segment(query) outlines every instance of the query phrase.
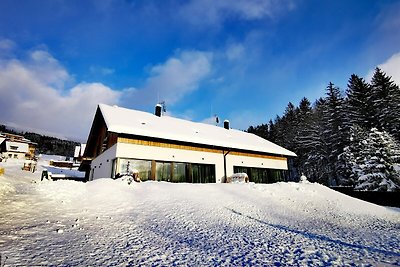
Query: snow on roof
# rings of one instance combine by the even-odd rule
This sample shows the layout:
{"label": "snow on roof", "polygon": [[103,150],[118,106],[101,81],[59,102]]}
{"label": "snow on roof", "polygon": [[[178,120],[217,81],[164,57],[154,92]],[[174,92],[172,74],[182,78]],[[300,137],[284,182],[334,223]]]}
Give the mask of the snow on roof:
{"label": "snow on roof", "polygon": [[102,104],[98,104],[108,129],[111,132],[158,138],[177,141],[188,142],[197,144],[217,146],[219,147],[230,148],[289,156],[296,156],[296,154],[284,148],[253,134],[233,129],[228,130],[217,126],[185,120],[167,116],[158,117],[151,113]]}

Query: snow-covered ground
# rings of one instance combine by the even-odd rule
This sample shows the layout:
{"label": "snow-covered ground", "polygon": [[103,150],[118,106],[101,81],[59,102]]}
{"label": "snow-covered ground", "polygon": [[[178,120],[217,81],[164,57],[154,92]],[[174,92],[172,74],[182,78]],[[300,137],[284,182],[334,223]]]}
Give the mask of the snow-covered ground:
{"label": "snow-covered ground", "polygon": [[139,266],[184,266],[277,266],[281,265],[300,266],[341,266],[380,265],[387,266],[400,265],[400,209],[379,206],[355,199],[331,190],[321,185],[309,183],[245,184],[176,184],[161,182],[148,182],[128,184],[122,180],[102,179],[86,183],[67,181],[40,181],[41,166],[36,173],[23,172],[20,165],[9,162],[0,164],[5,170],[5,174],[0,177],[0,253],[3,262],[6,256],[5,266]]}

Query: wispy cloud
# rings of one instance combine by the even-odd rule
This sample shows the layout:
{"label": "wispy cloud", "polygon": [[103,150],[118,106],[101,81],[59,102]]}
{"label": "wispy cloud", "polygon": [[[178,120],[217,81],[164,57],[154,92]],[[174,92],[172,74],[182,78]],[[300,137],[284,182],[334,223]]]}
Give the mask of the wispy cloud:
{"label": "wispy cloud", "polygon": [[273,18],[279,15],[283,11],[289,10],[294,8],[294,2],[283,0],[279,1],[275,0],[238,0],[234,1],[224,0],[217,1],[209,0],[191,0],[178,11],[180,15],[193,24],[201,26],[217,25],[222,23],[228,19],[254,20],[266,18]]}
{"label": "wispy cloud", "polygon": [[[182,100],[185,96],[198,88],[200,83],[210,74],[212,67],[212,54],[207,52],[198,51],[192,50],[194,51],[180,51],[174,56],[168,59],[162,64],[153,66],[150,71],[150,75],[147,79],[143,88],[131,88],[124,90],[124,96],[123,105],[130,106],[141,107],[156,103],[158,101],[166,101],[167,105],[173,105]],[[127,101],[131,101],[131,103],[125,102]]]}
{"label": "wispy cloud", "polygon": [[92,74],[98,74],[104,76],[110,75],[115,73],[115,69],[104,67],[94,66],[90,66],[90,68],[89,69]]}
{"label": "wispy cloud", "polygon": [[244,45],[239,43],[235,43],[228,46],[226,50],[226,56],[228,60],[236,60],[241,59],[244,55],[245,57],[245,49]]}
{"label": "wispy cloud", "polygon": [[4,39],[0,40],[0,51],[3,50],[8,51],[14,49],[15,45],[15,43],[11,40],[7,39]]}
{"label": "wispy cloud", "polygon": [[3,58],[8,58],[12,57],[13,53],[14,50],[16,46],[14,42],[12,40],[6,39],[0,39],[0,60]]}

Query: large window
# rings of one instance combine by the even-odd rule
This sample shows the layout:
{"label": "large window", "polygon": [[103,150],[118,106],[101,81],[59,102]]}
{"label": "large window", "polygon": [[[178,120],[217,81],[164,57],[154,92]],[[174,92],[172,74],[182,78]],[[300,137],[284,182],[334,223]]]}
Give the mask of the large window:
{"label": "large window", "polygon": [[234,166],[234,173],[245,173],[248,175],[249,179],[250,182],[261,183],[272,183],[282,181],[284,180],[284,170],[260,168],[244,167],[238,166]]}
{"label": "large window", "polygon": [[192,183],[214,183],[216,182],[215,175],[215,165],[203,164],[191,164],[191,173]]}
{"label": "large window", "polygon": [[119,159],[119,164],[116,164],[112,167],[119,172],[115,176],[121,175],[130,174],[135,170],[139,171],[139,178],[143,181],[153,179],[159,181],[177,182],[198,183],[216,183],[215,169],[215,165],[209,164],[184,163],[180,162],[170,162],[130,159]]}
{"label": "large window", "polygon": [[139,173],[139,177],[142,181],[149,180],[151,176],[151,161],[145,160],[125,159],[120,159],[119,174],[120,175],[128,175],[132,173],[133,171],[137,170]]}

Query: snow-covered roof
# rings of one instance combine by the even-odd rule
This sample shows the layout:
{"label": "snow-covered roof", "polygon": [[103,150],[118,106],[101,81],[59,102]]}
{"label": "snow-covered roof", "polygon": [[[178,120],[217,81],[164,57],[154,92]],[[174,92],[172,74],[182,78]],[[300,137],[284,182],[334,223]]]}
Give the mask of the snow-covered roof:
{"label": "snow-covered roof", "polygon": [[0,137],[0,144],[2,144],[5,139],[6,141],[6,138]]}
{"label": "snow-covered roof", "polygon": [[136,135],[191,143],[237,149],[257,152],[261,152],[289,156],[296,156],[296,154],[284,148],[253,134],[233,129],[227,129],[213,125],[185,120],[168,116],[163,116],[159,117],[151,113],[144,112],[120,107],[99,104],[99,107],[109,131],[111,132]]}

